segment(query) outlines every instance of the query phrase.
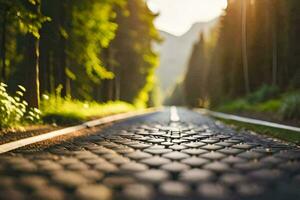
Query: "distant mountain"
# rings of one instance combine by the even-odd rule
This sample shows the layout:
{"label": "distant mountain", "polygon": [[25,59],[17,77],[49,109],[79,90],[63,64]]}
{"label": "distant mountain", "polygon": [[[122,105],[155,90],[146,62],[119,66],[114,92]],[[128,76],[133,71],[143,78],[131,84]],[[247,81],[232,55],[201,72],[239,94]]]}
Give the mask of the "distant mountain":
{"label": "distant mountain", "polygon": [[160,65],[157,70],[157,74],[160,84],[163,97],[169,89],[174,86],[177,80],[182,77],[185,72],[186,66],[190,56],[192,49],[193,45],[198,39],[201,32],[208,33],[211,28],[217,23],[217,19],[212,21],[204,23],[197,23],[192,26],[188,32],[183,35],[178,37],[164,31],[160,31],[161,37],[165,40],[160,44],[155,45],[155,49],[160,55]]}

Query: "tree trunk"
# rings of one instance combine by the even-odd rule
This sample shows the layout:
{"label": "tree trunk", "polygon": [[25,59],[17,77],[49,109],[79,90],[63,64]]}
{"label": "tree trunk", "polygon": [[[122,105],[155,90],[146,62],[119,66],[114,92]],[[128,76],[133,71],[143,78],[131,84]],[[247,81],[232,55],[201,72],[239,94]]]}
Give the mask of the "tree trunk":
{"label": "tree trunk", "polygon": [[6,61],[6,34],[7,18],[7,9],[8,8],[4,9],[3,15],[2,30],[2,37],[1,50],[2,48],[1,55],[2,65],[2,69],[1,71],[2,75],[1,80],[5,82],[7,79]]}
{"label": "tree trunk", "polygon": [[[64,97],[68,95],[67,93],[68,88],[67,84],[66,65],[66,61],[67,57],[66,52],[66,42],[67,42],[64,34],[60,33],[59,38],[60,36],[59,41],[60,46],[59,49],[59,61],[58,59],[59,64],[58,68],[59,72],[59,81],[62,86],[63,86],[61,95]],[[60,23],[59,27],[65,30],[66,30],[66,20],[67,10],[68,10],[66,6],[67,6],[65,0],[61,0],[60,4],[60,8],[59,25]]]}
{"label": "tree trunk", "polygon": [[273,8],[271,14],[272,12],[271,16],[272,36],[272,85],[274,85],[274,87],[277,83],[277,78],[278,64],[278,60],[277,43],[277,26],[276,13],[276,9],[275,4],[274,6],[272,2],[271,4],[271,8]]}
{"label": "tree trunk", "polygon": [[249,74],[248,65],[247,45],[247,4],[246,0],[242,0],[241,2],[241,6],[242,24],[242,54],[243,70],[244,74],[245,90],[248,95],[250,92]]}
{"label": "tree trunk", "polygon": [[[26,54],[25,61],[27,69],[27,72],[25,76],[26,78],[25,83],[26,81],[26,86],[27,92],[25,97],[27,101],[29,106],[32,107],[39,108],[40,97],[39,74],[39,39],[34,36],[31,34],[27,34],[26,37]],[[35,4],[33,9],[38,13],[40,13],[40,4],[37,0]]]}

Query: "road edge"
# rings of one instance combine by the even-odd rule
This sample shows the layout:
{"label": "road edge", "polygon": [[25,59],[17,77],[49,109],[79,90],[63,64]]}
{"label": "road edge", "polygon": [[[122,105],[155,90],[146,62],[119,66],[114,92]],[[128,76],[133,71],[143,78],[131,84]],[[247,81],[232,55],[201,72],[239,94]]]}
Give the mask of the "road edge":
{"label": "road edge", "polygon": [[61,136],[67,135],[72,133],[76,131],[80,131],[85,129],[94,127],[105,124],[123,120],[139,116],[158,112],[162,110],[162,109],[163,108],[160,107],[156,108],[150,108],[142,110],[123,113],[113,115],[105,117],[100,118],[95,120],[88,121],[81,124],[65,128],[34,136],[10,142],[0,145],[0,154],[2,154],[22,147],[40,142],[55,138]]}
{"label": "road edge", "polygon": [[243,117],[235,115],[218,112],[213,111],[206,109],[202,109],[202,108],[200,109],[194,109],[195,111],[200,113],[203,114],[210,115],[210,116],[224,119],[236,121],[251,124],[269,127],[280,129],[297,132],[300,134],[300,128],[298,127],[290,126],[272,122],[261,120],[259,120],[251,118]]}

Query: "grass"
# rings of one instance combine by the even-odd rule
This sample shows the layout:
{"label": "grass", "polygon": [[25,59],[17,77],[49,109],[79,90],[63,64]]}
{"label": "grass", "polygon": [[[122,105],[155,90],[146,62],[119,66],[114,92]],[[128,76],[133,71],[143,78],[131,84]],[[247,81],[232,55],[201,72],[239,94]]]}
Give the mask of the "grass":
{"label": "grass", "polygon": [[78,100],[58,98],[53,96],[43,99],[41,107],[41,110],[43,114],[42,117],[44,123],[67,124],[73,124],[85,121],[91,119],[124,112],[132,111],[136,109],[133,105],[120,101],[104,103],[90,102],[83,102]]}
{"label": "grass", "polygon": [[244,99],[237,99],[239,100],[232,101],[224,104],[218,107],[217,110],[223,112],[242,112],[246,111],[259,112],[271,112],[275,113],[278,112],[282,104],[282,100],[280,99],[274,99],[268,100],[264,102],[256,103],[250,103]]}
{"label": "grass", "polygon": [[297,145],[300,145],[300,133],[298,132],[281,129],[270,127],[259,125],[255,125],[237,121],[218,118],[216,119],[218,119],[226,124],[233,125],[239,130],[245,129],[253,131],[259,134],[261,134],[273,137],[288,142],[293,143]]}
{"label": "grass", "polygon": [[273,97],[263,98],[261,96],[255,100],[254,95],[250,95],[245,97],[234,100],[229,101],[222,104],[214,109],[220,112],[231,113],[244,114],[252,116],[259,116],[269,120],[273,120],[274,119],[278,121],[293,121],[295,122],[300,121],[300,91],[292,91],[294,92],[285,93],[278,95],[274,95]]}

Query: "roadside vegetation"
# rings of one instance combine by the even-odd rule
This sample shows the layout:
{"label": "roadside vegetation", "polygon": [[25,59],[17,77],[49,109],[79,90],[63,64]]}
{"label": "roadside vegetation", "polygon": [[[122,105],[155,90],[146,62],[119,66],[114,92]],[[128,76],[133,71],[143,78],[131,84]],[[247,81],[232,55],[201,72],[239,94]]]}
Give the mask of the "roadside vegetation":
{"label": "roadside vegetation", "polygon": [[41,108],[42,112],[42,116],[43,122],[52,124],[53,123],[60,125],[72,124],[88,120],[118,113],[129,112],[127,111],[132,111],[136,108],[134,106],[128,103],[119,101],[103,103],[99,103],[94,101],[85,101],[85,102],[68,98],[62,98],[58,96],[50,96],[44,95],[43,98]]}
{"label": "roadside vegetation", "polygon": [[23,99],[24,93],[26,91],[24,87],[20,86],[18,86],[18,90],[16,91],[14,95],[9,95],[7,92],[7,85],[4,85],[6,84],[0,82],[0,130],[2,129],[14,127],[21,125],[40,123],[41,121],[41,112],[40,110],[36,108],[32,108],[28,107],[28,103]]}
{"label": "roadside vegetation", "polygon": [[250,94],[243,98],[226,102],[217,107],[215,110],[222,112],[240,114],[242,115],[255,116],[266,119],[273,120],[290,122],[299,125],[300,117],[300,92],[298,91],[288,92],[284,93],[280,93],[279,89],[273,86],[264,85],[259,89],[255,92]]}
{"label": "roadside vegetation", "polygon": [[22,86],[18,86],[18,89],[13,96],[7,93],[7,85],[0,83],[0,130],[3,130],[11,128],[18,128],[31,125],[53,124],[56,125],[66,125],[73,124],[96,118],[123,112],[133,111],[137,108],[131,104],[119,101],[112,102],[100,103],[93,101],[82,101],[73,99],[69,97],[63,98],[59,95],[42,95],[42,99],[40,109],[29,107],[27,102],[24,99],[24,93],[26,93],[26,89]]}
{"label": "roadside vegetation", "polygon": [[62,0],[0,0],[0,79],[1,85],[0,92],[0,135],[7,130],[22,126],[29,127],[36,123],[40,126],[52,124],[61,125],[72,124],[99,117],[117,113],[125,112],[144,107],[157,105],[157,85],[154,73],[158,63],[158,55],[152,49],[154,43],[161,40],[157,31],[153,24],[156,17],[148,8],[145,0],[76,0],[72,1]]}

